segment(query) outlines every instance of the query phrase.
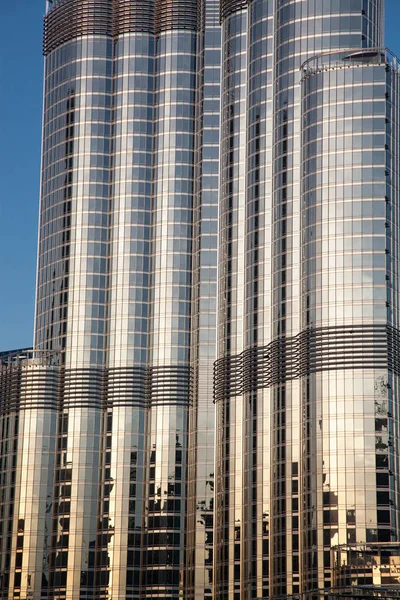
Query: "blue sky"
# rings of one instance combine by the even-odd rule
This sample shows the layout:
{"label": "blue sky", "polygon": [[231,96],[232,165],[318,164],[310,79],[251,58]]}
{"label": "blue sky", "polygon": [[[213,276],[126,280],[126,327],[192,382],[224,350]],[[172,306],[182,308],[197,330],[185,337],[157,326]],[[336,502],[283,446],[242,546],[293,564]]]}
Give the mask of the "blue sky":
{"label": "blue sky", "polygon": [[[0,350],[32,345],[35,281],[40,164],[43,60],[41,52],[42,46],[42,17],[45,4],[44,0],[21,0],[9,2],[0,0],[0,20],[3,25],[0,40],[0,160],[1,195],[0,200]],[[386,0],[387,12],[386,44],[400,56],[400,0]]]}

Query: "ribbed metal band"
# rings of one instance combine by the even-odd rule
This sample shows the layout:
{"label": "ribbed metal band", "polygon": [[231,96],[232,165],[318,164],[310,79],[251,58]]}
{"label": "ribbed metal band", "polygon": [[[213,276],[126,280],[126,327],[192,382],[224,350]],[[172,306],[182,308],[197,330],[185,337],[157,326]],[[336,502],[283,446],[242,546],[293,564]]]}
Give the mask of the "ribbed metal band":
{"label": "ribbed metal band", "polygon": [[329,327],[306,330],[295,337],[279,339],[264,347],[248,349],[239,355],[218,360],[214,366],[214,400],[217,402],[229,397],[238,396],[323,371],[349,369],[387,369],[400,376],[400,331],[392,327],[383,325],[359,325],[355,326]]}
{"label": "ribbed metal band", "polygon": [[238,11],[247,7],[249,0],[220,0],[220,14],[221,22],[229,16],[234,13]]}
{"label": "ribbed metal band", "polygon": [[183,29],[195,31],[200,30],[201,24],[201,0],[156,0],[156,18],[155,27],[157,33],[170,30]]}
{"label": "ribbed metal band", "polygon": [[63,369],[62,386],[62,409],[75,408],[93,408],[102,409],[105,395],[105,370],[101,368],[93,368],[71,369],[67,368]]}
{"label": "ribbed metal band", "polygon": [[154,21],[155,17],[154,10],[154,0],[114,0],[113,17],[113,32],[114,36],[126,33],[135,32],[154,33]]}
{"label": "ribbed metal band", "polygon": [[113,4],[108,0],[63,0],[47,13],[44,20],[44,36],[43,51],[46,56],[53,50],[66,42],[83,35],[96,34],[108,36],[113,36]]}
{"label": "ribbed metal band", "polygon": [[0,416],[27,410],[57,410],[60,405],[61,397],[60,374],[58,367],[50,367],[46,368],[38,367],[34,367],[22,368],[16,364],[2,367],[0,374]]}
{"label": "ribbed metal band", "polygon": [[129,368],[126,367],[122,368],[114,368],[108,369],[107,376],[107,387],[105,397],[105,408],[110,408],[118,406],[132,406],[145,407],[148,405],[149,387],[149,381],[148,370],[144,367],[133,367]]}
{"label": "ribbed metal band", "polygon": [[187,366],[163,366],[150,368],[140,367],[112,368],[93,368],[71,369],[60,366],[32,365],[17,360],[0,365],[0,415],[25,409],[42,408],[65,410],[73,408],[90,408],[104,410],[119,406],[124,406],[148,408],[155,405],[171,405],[190,406],[193,402],[194,378],[192,369]]}
{"label": "ribbed metal band", "polygon": [[192,369],[187,366],[162,366],[160,367],[152,367],[149,372],[150,390],[150,402],[151,406],[158,405],[181,405],[188,406],[192,404],[193,400],[193,385],[194,381]]}
{"label": "ribbed metal band", "polygon": [[115,38],[123,34],[132,32],[159,33],[163,31],[181,29],[196,31],[200,29],[201,23],[201,12],[202,2],[197,0],[62,0],[47,13],[44,20],[44,40],[43,49],[45,56],[64,43],[84,35],[102,35]]}

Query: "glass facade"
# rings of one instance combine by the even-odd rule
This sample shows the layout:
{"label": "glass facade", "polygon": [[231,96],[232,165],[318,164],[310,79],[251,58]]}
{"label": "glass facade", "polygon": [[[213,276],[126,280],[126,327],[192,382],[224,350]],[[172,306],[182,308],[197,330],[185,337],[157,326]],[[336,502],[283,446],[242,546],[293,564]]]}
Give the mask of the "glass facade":
{"label": "glass facade", "polygon": [[[388,325],[397,328],[398,316],[397,268],[398,252],[396,237],[398,182],[397,148],[392,139],[398,133],[397,65],[385,51],[361,52],[325,55],[304,65],[303,94],[303,127],[302,238],[303,326],[318,329],[330,344],[344,344],[343,354],[340,358],[327,349],[324,358],[333,370],[314,374],[302,379],[302,408],[305,419],[302,443],[303,468],[313,473],[306,483],[303,479],[304,583],[308,588],[322,587],[329,582],[330,552],[332,546],[358,542],[398,542],[397,458],[393,454],[391,438],[398,429],[396,402],[397,377],[380,366],[379,338]],[[353,369],[360,359],[363,368]],[[316,538],[318,553],[311,547]]]}
{"label": "glass facade", "polygon": [[232,600],[290,597],[336,585],[332,548],[345,544],[398,542],[397,458],[392,437],[398,429],[396,368],[390,357],[397,340],[397,233],[392,224],[397,215],[398,150],[393,141],[398,136],[398,62],[382,46],[383,3],[371,1],[252,1],[222,2],[223,59],[222,68],[221,155],[218,327],[218,358],[215,369],[215,393],[217,412],[215,563],[215,599]]}
{"label": "glass facade", "polygon": [[202,18],[205,34],[200,40],[199,51],[200,60],[197,78],[198,98],[196,114],[195,181],[195,201],[193,213],[192,279],[191,366],[194,377],[194,399],[189,415],[187,550],[189,558],[186,571],[187,582],[185,600],[213,600],[212,590],[213,582],[214,503],[215,407],[213,403],[213,367],[216,357],[217,238],[218,234],[219,162],[221,32],[219,20],[219,0],[208,0],[204,5]]}
{"label": "glass facade", "polygon": [[337,598],[326,589],[395,584],[400,561],[399,412],[399,127],[399,62],[383,45],[383,0],[48,0],[44,31],[45,76],[42,173],[34,350],[0,355],[0,600],[244,600]]}
{"label": "glass facade", "polygon": [[[1,357],[1,427],[0,598],[69,599],[98,598],[135,599],[212,598],[213,556],[214,439],[213,366],[216,356],[217,219],[219,187],[220,22],[218,0],[118,0],[60,0],[47,3],[44,30],[45,75],[42,173],[35,337],[35,351],[24,358]],[[33,384],[31,395],[39,394],[42,403],[25,402],[24,379]],[[49,367],[44,356],[57,356],[58,363]]]}

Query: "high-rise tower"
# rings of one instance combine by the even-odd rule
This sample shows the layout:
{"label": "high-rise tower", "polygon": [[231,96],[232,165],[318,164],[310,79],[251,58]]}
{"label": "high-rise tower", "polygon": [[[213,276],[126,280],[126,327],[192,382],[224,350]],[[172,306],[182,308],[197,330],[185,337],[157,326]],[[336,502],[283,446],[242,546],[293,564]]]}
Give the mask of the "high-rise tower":
{"label": "high-rise tower", "polygon": [[35,338],[34,353],[5,358],[2,374],[2,431],[5,507],[0,516],[2,536],[0,546],[1,598],[68,599],[98,598],[131,599],[212,598],[214,436],[213,369],[215,353],[219,128],[220,25],[218,0],[61,0],[48,3],[44,31],[45,74],[42,177]]}
{"label": "high-rise tower", "polygon": [[[399,542],[398,421],[398,242],[399,181],[398,62],[383,46],[383,2],[372,0],[277,0],[221,1],[223,59],[222,68],[220,238],[219,245],[219,331],[216,376],[217,429],[215,599],[276,598],[331,587],[339,581],[332,548],[340,545]],[[341,568],[356,573],[356,565],[347,563],[343,549]],[[371,570],[361,582],[376,583]]]}
{"label": "high-rise tower", "polygon": [[0,600],[70,600],[321,600],[334,587],[366,597],[360,586],[395,585],[400,567],[399,332],[400,111],[398,59],[383,46],[383,0],[49,0],[44,29],[45,76],[41,205],[34,350],[0,355]]}

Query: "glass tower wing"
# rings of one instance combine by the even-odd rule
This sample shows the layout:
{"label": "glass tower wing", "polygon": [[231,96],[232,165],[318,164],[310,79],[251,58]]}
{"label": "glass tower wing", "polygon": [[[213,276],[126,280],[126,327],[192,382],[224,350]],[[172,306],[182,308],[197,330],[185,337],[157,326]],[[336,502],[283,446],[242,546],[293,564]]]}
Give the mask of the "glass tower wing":
{"label": "glass tower wing", "polygon": [[185,599],[212,600],[214,554],[213,550],[214,498],[215,408],[213,402],[213,367],[216,357],[217,246],[218,224],[220,95],[221,51],[221,29],[219,21],[219,1],[207,0],[203,8],[202,27],[199,43],[199,56],[196,117],[197,132],[195,162],[195,190],[193,212],[192,284],[191,348],[190,357],[194,378],[194,400],[189,413],[188,502],[186,589]]}
{"label": "glass tower wing", "polygon": [[[243,350],[244,338],[243,308],[244,302],[245,209],[246,201],[246,147],[248,43],[248,9],[243,3],[230,12],[222,22],[221,124],[220,143],[219,261],[218,286],[218,357],[236,355]],[[219,495],[216,499],[215,516],[215,572],[214,595],[222,597],[239,598],[242,582],[241,564],[243,515],[242,490],[243,397],[230,398],[229,411],[224,412],[222,404],[217,406],[217,446],[220,450],[216,463],[216,476]]]}
{"label": "glass tower wing", "polygon": [[[273,3],[255,1],[249,4],[248,63],[246,204],[245,255],[244,263],[245,277],[245,301],[244,312],[245,348],[251,349],[251,357],[248,364],[248,376],[252,377],[252,366],[257,359],[256,347],[271,343],[271,302],[272,268],[271,252],[273,180],[272,155],[273,146],[274,64],[274,22]],[[269,593],[269,572],[270,560],[269,553],[271,509],[270,500],[270,465],[271,392],[267,389],[245,395],[244,420],[245,424],[244,447],[243,503],[244,507],[243,530],[244,535],[243,554],[243,572],[244,588],[252,597],[267,597]]]}
{"label": "glass tower wing", "polygon": [[[185,540],[186,536],[185,523],[187,508],[188,429],[189,408],[193,400],[193,379],[190,361],[190,321],[191,317],[192,251],[196,117],[196,84],[198,44],[198,6],[196,2],[164,2],[159,17],[159,33],[156,44],[154,158],[152,209],[151,283],[150,370],[151,375],[148,443],[148,499],[146,508],[145,575],[143,584],[148,598],[179,597],[184,593]],[[160,547],[166,539],[168,548]]]}
{"label": "glass tower wing", "polygon": [[[303,416],[302,469],[311,475],[303,478],[303,585],[309,589],[332,586],[331,547],[348,544],[398,541],[398,491],[396,482],[397,460],[393,454],[393,436],[398,429],[397,376],[388,369],[388,356],[391,352],[391,330],[398,317],[396,266],[398,261],[398,250],[392,236],[396,237],[398,168],[392,139],[398,130],[397,104],[398,66],[384,48],[371,51],[358,50],[321,56],[306,63],[302,85],[303,95],[303,151],[302,212],[303,233],[302,268],[303,291],[302,310],[303,325],[311,332],[307,342],[310,357],[302,383]],[[319,372],[322,361],[330,371]],[[321,341],[316,343],[315,329]]]}
{"label": "glass tower wing", "polygon": [[[143,529],[146,487],[145,476],[147,465],[147,370],[149,329],[151,214],[153,167],[153,140],[155,37],[154,32],[132,31],[121,32],[114,46],[113,131],[111,154],[112,178],[109,228],[110,238],[108,282],[107,341],[107,412],[103,418],[103,478],[101,486],[99,510],[102,530],[113,535],[99,534],[96,568],[108,571],[106,591],[119,598],[139,598],[141,587],[142,554],[144,535]],[[151,6],[126,6],[119,3],[119,16],[128,25],[139,11],[152,10]]]}
{"label": "glass tower wing", "polygon": [[[303,468],[302,446],[303,416],[302,362],[311,326],[303,322],[302,313],[303,284],[302,209],[302,174],[308,167],[302,165],[302,128],[301,63],[307,57],[323,50],[353,47],[374,48],[382,43],[382,3],[294,2],[250,2],[248,8],[248,21],[243,30],[247,32],[248,42],[243,49],[242,60],[247,60],[247,178],[245,259],[230,262],[229,243],[236,242],[234,217],[225,221],[225,202],[230,190],[224,186],[224,127],[228,120],[222,111],[220,224],[219,355],[215,370],[215,394],[217,405],[217,447],[216,544],[217,561],[215,591],[217,597],[240,598],[250,596],[295,594],[303,590],[304,566],[302,556],[304,538],[301,487],[310,475]],[[264,44],[261,56],[264,61],[271,47],[270,97],[268,94],[268,77],[262,88],[266,93],[262,98],[261,107],[267,110],[267,129],[255,120],[260,96],[251,92],[264,75],[254,76],[262,61],[251,59],[252,45],[268,28],[250,28],[263,12],[270,15],[270,36]],[[243,12],[243,2],[224,2],[221,7],[221,15],[227,31],[231,21]],[[239,89],[239,79],[233,61],[224,60],[222,81],[237,80],[230,97],[234,98]],[[235,307],[234,286],[245,272],[245,295],[242,306],[243,313]],[[230,341],[237,339],[242,327],[242,313],[246,316],[244,345],[235,352],[229,346]],[[261,169],[260,148],[270,153],[266,169]],[[225,50],[225,59],[236,47],[232,42]],[[259,244],[268,239],[265,253]],[[232,534],[228,533],[228,522],[232,522]],[[261,189],[260,201],[253,201]],[[239,505],[238,517],[232,515]]]}
{"label": "glass tower wing", "polygon": [[[102,398],[104,351],[106,343],[107,263],[109,244],[109,217],[113,44],[108,32],[103,30],[103,13],[94,11],[91,15],[93,28],[99,27],[97,36],[82,30],[82,36],[63,42],[59,38],[54,40],[55,47],[46,55],[42,188],[40,221],[36,329],[35,348],[59,351],[62,358],[62,384],[57,422],[57,438],[51,510],[52,516],[49,549],[49,570],[48,591],[55,599],[78,593],[89,595],[96,584],[94,575],[97,528],[97,513],[102,445]],[[64,1],[46,16],[56,19],[67,7]],[[44,39],[50,40],[59,29],[51,23]],[[67,5],[73,12],[79,9],[74,5]],[[70,16],[72,25],[79,13]]]}
{"label": "glass tower wing", "polygon": [[2,357],[0,365],[0,452],[0,597],[10,597],[39,595],[42,587],[48,587],[50,578],[49,567],[52,491],[54,484],[54,466],[57,428],[57,407],[61,381],[59,368],[52,355],[45,353],[34,359],[31,351],[18,351],[17,354]]}
{"label": "glass tower wing", "polygon": [[[300,312],[301,284],[299,265],[301,260],[300,185],[301,116],[300,67],[303,60],[314,53],[335,48],[374,45],[377,41],[364,39],[367,28],[367,14],[363,14],[359,2],[341,4],[331,1],[322,3],[306,2],[282,2],[277,3],[275,9],[275,64],[274,87],[273,213],[272,258],[273,265],[272,286],[272,338],[278,342],[279,353],[289,354],[288,360],[293,362],[292,348],[285,348],[287,338],[301,334]],[[300,590],[299,584],[300,570],[298,556],[300,545],[297,523],[299,519],[299,502],[295,491],[300,458],[299,435],[301,428],[301,393],[298,381],[287,382],[278,380],[277,385],[272,385],[271,461],[273,468],[271,475],[272,496],[271,501],[271,554],[273,558],[271,565],[271,594],[295,593]]]}

